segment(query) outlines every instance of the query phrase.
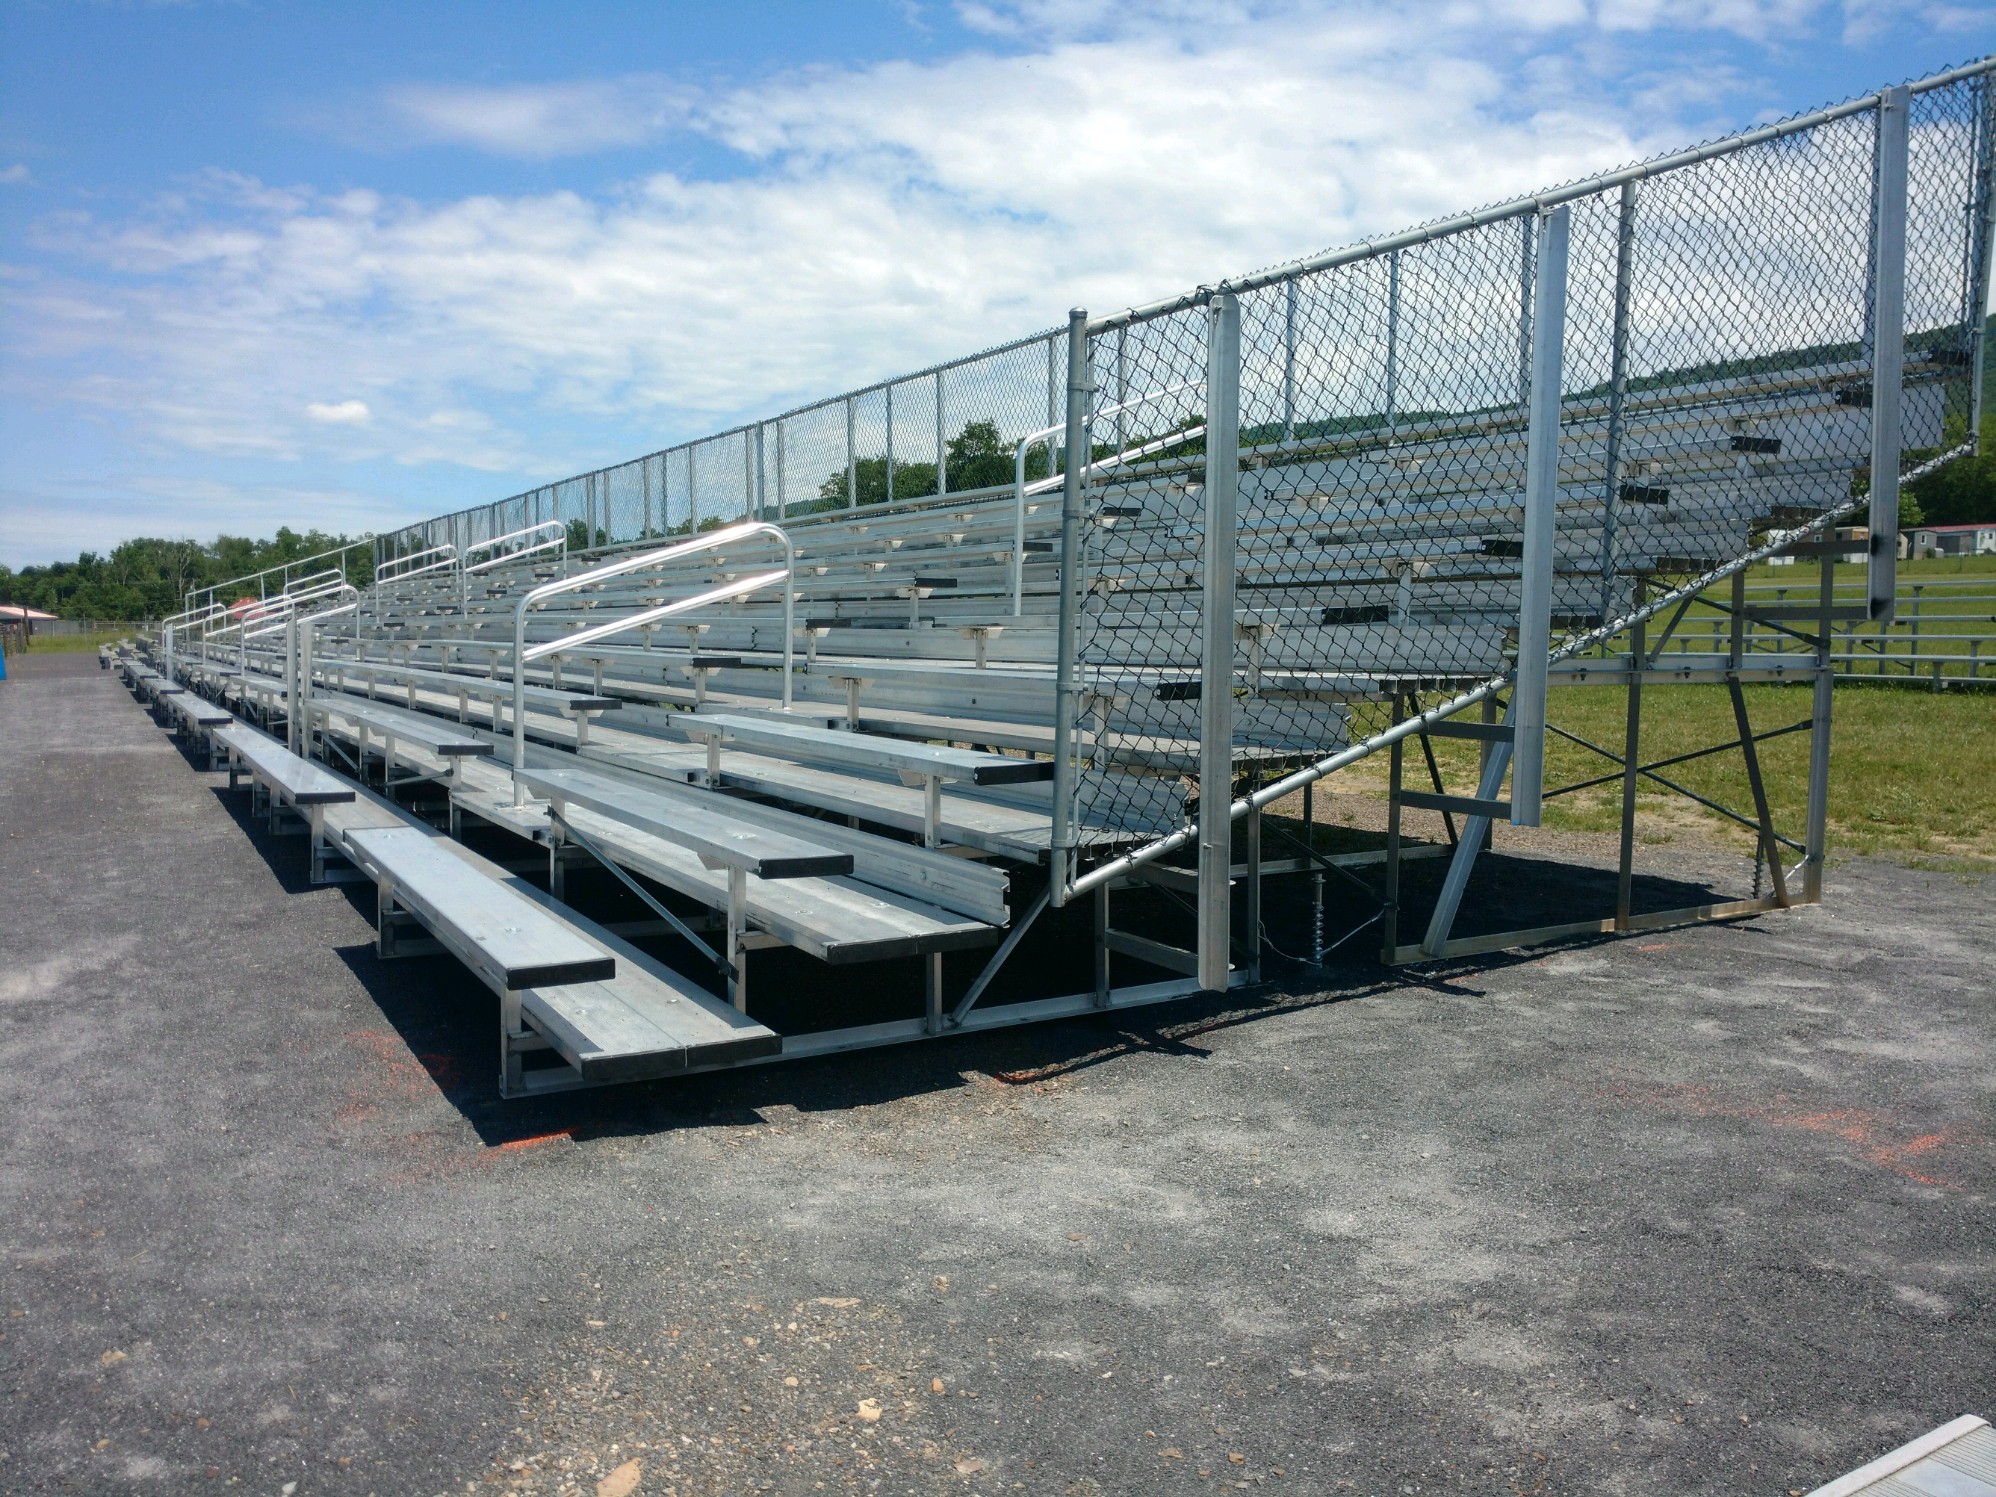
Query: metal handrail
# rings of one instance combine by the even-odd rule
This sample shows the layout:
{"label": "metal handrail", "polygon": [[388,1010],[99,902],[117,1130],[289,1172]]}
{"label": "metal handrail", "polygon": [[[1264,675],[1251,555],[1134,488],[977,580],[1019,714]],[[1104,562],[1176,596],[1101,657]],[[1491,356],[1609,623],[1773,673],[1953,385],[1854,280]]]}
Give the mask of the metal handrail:
{"label": "metal handrail", "polygon": [[286,582],[279,596],[290,596],[324,587],[330,583],[345,583],[344,569],[329,568]]}
{"label": "metal handrail", "polygon": [[[517,776],[526,763],[525,710],[525,666],[531,661],[666,618],[782,583],[784,607],[782,703],[787,712],[793,703],[795,560],[793,543],[783,527],[764,521],[749,521],[609,563],[580,574],[546,583],[523,594],[516,606],[514,622],[512,728],[514,744],[515,805],[525,804],[525,791]],[[529,647],[524,640],[527,608],[547,598],[580,589],[611,578],[735,544],[759,535],[772,537],[784,547],[784,568],[738,579],[673,602],[646,609]]]}
{"label": "metal handrail", "polygon": [[361,591],[348,585],[344,590],[352,596],[344,603],[292,617],[287,635],[287,689],[286,716],[287,746],[304,757],[310,757],[310,705],[313,692],[312,683],[315,630],[328,619],[345,614],[357,613],[362,599]]}
{"label": "metal handrail", "polygon": [[[567,528],[559,522],[548,521],[467,546],[460,556],[461,572],[469,575],[546,550],[559,549],[565,557],[567,544]],[[543,532],[552,532],[549,539],[521,547],[474,564],[469,560],[475,553],[492,550],[508,542],[516,541]]]}
{"label": "metal handrail", "polygon": [[[458,559],[457,549],[448,543],[399,558],[394,558],[376,568],[374,580],[376,586],[391,581],[400,581],[455,566]],[[425,562],[420,566],[407,565],[419,561]],[[440,558],[433,561],[424,561],[431,557]]]}
{"label": "metal handrail", "polygon": [[228,616],[229,610],[227,606],[211,603],[191,608],[161,620],[161,642],[168,676],[173,676],[174,645],[177,628],[204,627],[218,615]]}
{"label": "metal handrail", "polygon": [[376,538],[370,534],[359,539],[314,555],[274,565],[253,573],[246,574],[204,587],[190,588],[183,598],[191,610],[196,594],[207,592],[210,596],[239,584],[254,582],[259,584],[258,591],[259,600],[266,595],[260,582],[274,573],[283,573],[288,582],[291,569],[367,547],[371,549]]}
{"label": "metal handrail", "polygon": [[259,637],[285,627],[289,620],[305,605],[353,588],[340,576],[337,580],[325,582],[308,591],[282,594],[263,601],[260,611],[253,617],[247,614],[215,630],[206,637],[212,638],[238,630],[243,640]]}
{"label": "metal handrail", "polygon": [[[1066,431],[1064,424],[1035,431],[1021,438],[1015,449],[1015,510],[1011,570],[1012,616],[1022,617],[1025,499],[1030,496],[1064,487],[1064,474],[1055,474],[1029,484],[1025,481],[1025,462],[1028,449]],[[1204,423],[1085,464],[1090,473],[1122,466],[1132,461],[1205,436]],[[1092,434],[1092,420],[1138,406],[1144,402],[1193,387],[1191,383],[1153,392],[1096,412],[1084,430]],[[1049,467],[1053,467],[1052,450],[1049,445]]]}
{"label": "metal handrail", "polygon": [[1053,451],[1050,438],[1065,433],[1066,427],[1064,423],[1027,434],[1016,443],[1014,490],[1015,500],[1014,531],[1011,564],[1012,617],[1022,617],[1023,593],[1023,567],[1026,503],[1027,493],[1047,490],[1063,480],[1055,477],[1039,481],[1029,489],[1025,476],[1026,456],[1031,447],[1041,442],[1048,442],[1049,468],[1053,467]]}

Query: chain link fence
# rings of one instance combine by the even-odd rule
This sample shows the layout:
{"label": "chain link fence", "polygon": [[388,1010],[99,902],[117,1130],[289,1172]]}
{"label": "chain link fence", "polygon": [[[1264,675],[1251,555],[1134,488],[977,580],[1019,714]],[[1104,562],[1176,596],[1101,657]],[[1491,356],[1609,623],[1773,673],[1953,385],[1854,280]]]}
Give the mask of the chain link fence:
{"label": "chain link fence", "polygon": [[[1879,109],[1872,100],[1347,253],[1234,283],[1241,327],[1232,797],[1364,745],[1424,709],[1499,689],[1516,666],[1523,566],[1536,259],[1552,207],[1566,209],[1566,262],[1550,632],[1553,653],[1601,643],[1690,584],[1734,567],[1776,532],[1826,525],[1866,501],[1871,451]],[[1200,376],[1206,353],[1205,292],[1090,325],[1096,400],[1085,505],[1077,737],[1088,764],[1073,782],[1078,827],[1134,826],[1156,807],[1159,778],[1198,792],[1205,452],[1196,439],[1125,466],[1103,455],[1200,420],[1204,390],[1162,394]],[[1916,87],[1909,110],[1900,471],[1906,473],[1969,440],[1974,422],[1988,253],[1991,78],[1982,67]]]}
{"label": "chain link fence", "polygon": [[[1063,334],[1050,332],[603,469],[404,528],[380,538],[382,561],[450,544],[459,550],[551,520],[567,528],[571,550],[587,550],[714,529],[745,518],[785,519],[881,504],[988,491],[1011,485],[1018,440],[1059,422],[1065,373]],[[1033,478],[1047,476],[1046,454],[1033,458]]]}
{"label": "chain link fence", "polygon": [[[1233,796],[1350,758],[1413,714],[1497,692],[1518,664],[1536,293],[1554,209],[1566,263],[1550,601],[1552,654],[1619,645],[1621,629],[1802,529],[1829,524],[1866,502],[1873,431],[1881,96],[1872,96],[1613,174],[1089,323],[1087,424],[1066,430],[1067,330],[1056,330],[383,537],[381,557],[473,544],[552,519],[583,549],[693,533],[746,517],[795,521],[875,506],[931,503],[1055,488],[1071,457],[1083,460],[1073,576],[1061,576],[1042,529],[1010,553],[1014,635],[1050,629],[1063,591],[1075,600],[1074,629],[1050,649],[1073,681],[1062,723],[1078,758],[1065,781],[1080,873],[1136,840],[1186,837],[1199,780],[1205,601],[1209,302],[1222,290],[1239,303],[1239,446],[1234,628]],[[1990,255],[1991,65],[1987,61],[1914,84],[1907,116],[1901,471],[1911,471],[1973,441],[1981,399],[1981,334]]]}

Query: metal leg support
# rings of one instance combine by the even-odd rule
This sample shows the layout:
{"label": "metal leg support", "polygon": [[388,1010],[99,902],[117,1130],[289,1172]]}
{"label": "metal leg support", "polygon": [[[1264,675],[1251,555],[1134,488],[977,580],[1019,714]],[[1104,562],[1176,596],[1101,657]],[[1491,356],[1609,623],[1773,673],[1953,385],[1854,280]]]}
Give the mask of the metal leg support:
{"label": "metal leg support", "polygon": [[1256,806],[1245,819],[1247,886],[1245,891],[1245,943],[1247,951],[1246,975],[1250,984],[1261,981],[1261,954],[1263,943],[1262,892],[1262,810]]}
{"label": "metal leg support", "polygon": [[[725,955],[729,970],[728,991],[730,1002],[740,1012],[747,1013],[748,1003],[745,937],[746,931],[746,869],[730,869]],[[938,970],[931,987],[930,1006],[940,1020],[939,959]]]}
{"label": "metal leg support", "polygon": [[[1615,920],[1617,931],[1627,932],[1632,910],[1633,853],[1639,769],[1641,700],[1642,682],[1640,667],[1646,651],[1646,622],[1639,621],[1632,629],[1630,658],[1631,668],[1627,694],[1617,899]],[[1643,583],[1638,579],[1634,602],[1640,607],[1643,600]]]}
{"label": "metal leg support", "polygon": [[[1490,826],[1490,817],[1471,815],[1467,820],[1422,944],[1423,952],[1437,957],[1447,942],[1477,855],[1483,845]],[[1493,745],[1478,789],[1478,800],[1496,800],[1512,758],[1513,742],[1500,741]]]}
{"label": "metal leg support", "polygon": [[926,1031],[931,1035],[942,1034],[944,1026],[943,997],[943,955],[940,951],[924,954],[925,996],[925,1017]]}
{"label": "metal leg support", "polygon": [[523,1026],[519,991],[508,989],[501,993],[501,1057],[500,1090],[502,1097],[514,1097],[524,1090],[524,1082],[521,1041],[531,1038]]}
{"label": "metal leg support", "polygon": [[[1384,894],[1381,924],[1382,930],[1382,962],[1392,964],[1397,952],[1401,848],[1401,808],[1399,799],[1404,761],[1403,740],[1396,738],[1389,748],[1389,796]],[[1403,696],[1396,691],[1393,698],[1392,718],[1396,726],[1403,718]]]}
{"label": "metal leg support", "polygon": [[1096,886],[1093,903],[1094,913],[1093,960],[1095,1001],[1098,1007],[1109,1006],[1111,992],[1110,973],[1110,951],[1107,941],[1110,924],[1110,891],[1108,882]]}

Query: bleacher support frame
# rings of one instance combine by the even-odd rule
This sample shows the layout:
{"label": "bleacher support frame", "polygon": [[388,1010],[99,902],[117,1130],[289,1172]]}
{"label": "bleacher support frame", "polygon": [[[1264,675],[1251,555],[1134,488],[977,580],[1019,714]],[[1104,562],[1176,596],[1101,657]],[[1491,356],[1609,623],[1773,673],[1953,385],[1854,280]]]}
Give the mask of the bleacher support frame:
{"label": "bleacher support frame", "polygon": [[[307,576],[246,618],[192,605],[162,636],[167,675],[285,716],[294,750],[335,754],[370,775],[369,710],[342,693],[380,678],[439,736],[399,744],[416,790],[541,849],[559,900],[571,860],[600,862],[747,1010],[749,954],[784,939],[824,959],[862,949],[922,963],[920,1014],[787,1036],[779,1048],[684,1066],[748,1064],[1163,1001],[1260,981],[1270,877],[1312,880],[1312,958],[1376,925],[1384,964],[1461,960],[1522,945],[1767,912],[1822,898],[1832,707],[1835,527],[1869,517],[1868,619],[1890,618],[1901,486],[1977,448],[1996,179],[1996,58],[1650,162],[1103,317],[1076,308],[1064,328],[381,538],[366,598]],[[1497,825],[1539,827],[1545,802],[1611,785],[1622,797],[1612,906],[1570,922],[1458,934],[1474,870]],[[818,934],[765,890],[760,929],[741,847],[655,814],[637,841],[575,818],[558,787],[601,798],[621,774],[790,834],[836,828],[854,863],[814,895],[852,926]],[[1684,794],[1753,836],[1752,894],[1667,910],[1643,907],[1636,877],[1638,791]],[[991,1002],[992,985],[1051,911],[1081,904],[1092,929],[1087,966],[1049,997]],[[1353,851],[1319,845],[1310,809],[1321,781],[1377,756],[1385,762],[1384,844]],[[1725,688],[1733,736],[1655,758],[1646,727],[1686,683]],[[1807,732],[1810,744],[1801,835],[1776,825],[1761,746]],[[1619,745],[1561,727],[1560,689],[1606,683],[1626,693]],[[1747,569],[1775,557],[1819,562],[1814,603],[1750,608]],[[1738,753],[1750,806],[1685,785],[1676,765]],[[1753,723],[1746,686],[1806,683],[1809,710],[1775,728]],[[1694,609],[1731,620],[1723,650],[1663,654]],[[1598,758],[1601,772],[1546,784],[1548,735]],[[1402,908],[1412,861],[1447,860],[1432,909]],[[944,951],[995,946],[963,993],[945,990]],[[1322,930],[1327,876],[1357,920],[1335,943]],[[1750,652],[1747,624],[1793,636],[1807,656]],[[1473,746],[1475,771],[1448,782],[1436,741]],[[1446,840],[1414,841],[1407,814],[1439,815]],[[507,1094],[528,1086],[508,1049]],[[1301,794],[1301,830],[1275,809]],[[773,539],[782,568],[753,559]]]}

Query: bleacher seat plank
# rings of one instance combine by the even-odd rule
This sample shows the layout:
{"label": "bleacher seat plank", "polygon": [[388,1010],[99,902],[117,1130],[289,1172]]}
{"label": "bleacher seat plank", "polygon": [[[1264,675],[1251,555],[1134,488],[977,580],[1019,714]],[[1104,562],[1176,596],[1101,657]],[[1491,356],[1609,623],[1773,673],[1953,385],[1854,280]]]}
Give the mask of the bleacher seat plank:
{"label": "bleacher seat plank", "polygon": [[494,751],[494,742],[490,736],[439,717],[320,688],[310,696],[310,710],[322,714],[332,713],[366,726],[379,735],[421,747],[444,758],[490,756]]}
{"label": "bleacher seat plank", "polygon": [[439,942],[496,989],[515,990],[566,983],[598,981],[616,976],[616,962],[515,891],[489,879],[466,878],[463,864],[426,829],[410,826],[354,830],[343,839],[363,868],[391,886],[394,899],[416,917]]}
{"label": "bleacher seat plank", "polygon": [[[847,877],[750,882],[746,896],[750,924],[827,963],[858,962],[994,944],[1001,934],[997,927]],[[728,875],[705,866],[696,853],[624,823],[574,808],[565,819],[621,865],[718,910],[727,907]]]}
{"label": "bleacher seat plank", "polygon": [[338,776],[294,754],[281,743],[244,723],[215,730],[211,737],[241,758],[282,800],[297,806],[331,805],[355,800],[354,787]]}
{"label": "bleacher seat plank", "polygon": [[680,844],[701,857],[748,872],[763,880],[845,875],[853,872],[853,856],[783,830],[733,821],[731,805],[713,796],[704,805],[685,798],[672,799],[591,771],[587,766],[530,766],[518,772],[518,778],[535,794],[624,822],[640,830]]}
{"label": "bleacher seat plank", "polygon": [[718,734],[724,743],[742,744],[768,755],[805,759],[866,769],[884,769],[985,786],[1051,780],[1055,766],[1050,760],[1034,760],[924,744],[764,717],[701,713],[690,716],[679,725],[688,735],[704,739]]}

